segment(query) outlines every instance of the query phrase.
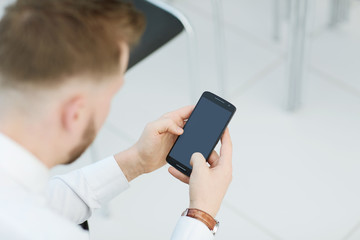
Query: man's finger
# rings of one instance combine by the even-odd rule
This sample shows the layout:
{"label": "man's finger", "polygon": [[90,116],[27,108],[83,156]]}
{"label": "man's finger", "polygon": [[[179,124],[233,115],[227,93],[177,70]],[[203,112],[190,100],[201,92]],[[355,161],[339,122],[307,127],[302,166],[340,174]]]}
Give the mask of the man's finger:
{"label": "man's finger", "polygon": [[232,157],[232,141],[230,135],[229,130],[227,127],[221,139],[221,143],[220,156],[225,159],[231,161]]}
{"label": "man's finger", "polygon": [[213,167],[215,166],[217,161],[218,161],[219,157],[219,156],[215,150],[213,151],[212,152],[208,160],[208,162],[212,168]]}
{"label": "man's finger", "polygon": [[200,169],[205,166],[208,167],[206,163],[206,160],[201,153],[197,152],[193,154],[192,153],[191,161],[190,159],[190,164],[193,168],[193,170],[197,170]]}
{"label": "man's finger", "polygon": [[170,174],[179,180],[187,184],[189,184],[189,177],[182,173],[178,170],[173,167],[169,167],[168,171],[169,171]]}
{"label": "man's finger", "polygon": [[153,123],[156,129],[156,131],[160,134],[167,132],[169,132],[176,135],[180,135],[183,133],[183,129],[176,124],[172,119],[168,118],[163,118],[165,119],[160,119]]}

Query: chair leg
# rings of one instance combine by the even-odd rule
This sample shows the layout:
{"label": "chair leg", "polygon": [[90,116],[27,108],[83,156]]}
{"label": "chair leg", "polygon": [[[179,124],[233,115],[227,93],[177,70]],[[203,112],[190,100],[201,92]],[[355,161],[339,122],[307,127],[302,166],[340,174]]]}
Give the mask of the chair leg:
{"label": "chair leg", "polygon": [[197,38],[195,33],[191,24],[186,19],[187,23],[187,27],[185,27],[185,32],[187,33],[187,37],[188,59],[188,71],[190,94],[190,101],[192,104],[196,102],[202,92],[202,88],[200,83],[200,79],[198,77],[198,71],[199,67],[198,60],[198,53]]}
{"label": "chair leg", "polygon": [[285,0],[285,18],[286,20],[290,20],[291,6],[291,1],[293,0]]}
{"label": "chair leg", "polygon": [[288,87],[286,108],[291,111],[293,111],[299,108],[301,100],[301,91],[302,83],[305,71],[305,54],[307,42],[307,24],[309,16],[309,0],[293,0],[291,8],[290,35],[287,65],[288,69]]}
{"label": "chair leg", "polygon": [[342,0],[342,5],[341,20],[344,21],[348,20],[349,19],[350,9],[350,0]]}
{"label": "chair leg", "polygon": [[156,0],[146,0],[149,2],[167,11],[177,17],[184,27],[185,32],[187,33],[188,57],[188,69],[189,77],[190,85],[189,83],[190,91],[190,97],[191,103],[194,103],[198,98],[201,92],[201,88],[200,83],[198,77],[198,54],[197,39],[196,34],[192,25],[187,17],[181,12],[175,8],[169,5],[164,2]]}
{"label": "chair leg", "polygon": [[280,39],[280,0],[273,0],[273,34],[273,38],[275,41],[279,41]]}
{"label": "chair leg", "polygon": [[350,11],[350,0],[331,0],[329,27],[332,28],[336,27],[339,23],[348,20]]}
{"label": "chair leg", "polygon": [[217,70],[217,80],[220,94],[224,97],[228,97],[227,86],[227,68],[226,45],[224,16],[223,12],[223,8],[221,0],[212,0],[213,11],[214,21],[214,32],[216,60]]}
{"label": "chair leg", "polygon": [[340,22],[341,14],[342,5],[342,1],[340,0],[331,0],[330,7],[330,16],[329,27],[333,28],[334,27]]}

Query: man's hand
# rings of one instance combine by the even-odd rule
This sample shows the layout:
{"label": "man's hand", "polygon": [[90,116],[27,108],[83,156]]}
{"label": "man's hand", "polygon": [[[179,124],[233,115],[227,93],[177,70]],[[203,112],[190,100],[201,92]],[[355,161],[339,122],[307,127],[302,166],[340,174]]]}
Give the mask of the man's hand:
{"label": "man's hand", "polygon": [[214,150],[212,153],[207,163],[203,155],[199,153],[195,153],[192,155],[190,163],[193,168],[190,178],[172,167],[169,168],[169,172],[175,177],[184,182],[189,184],[190,188],[190,208],[196,208],[206,212],[215,218],[216,215],[220,208],[221,203],[226,193],[228,187],[232,179],[232,143],[228,128],[226,129],[222,137],[221,142],[222,144],[220,152],[220,157]]}
{"label": "man's hand", "polygon": [[147,124],[140,138],[134,146],[124,152],[119,153],[115,155],[115,158],[128,180],[129,181],[142,174],[151,172],[165,165],[166,163],[166,157],[174,143],[178,135],[182,135],[184,125],[194,108],[194,106],[188,106],[163,115],[162,117],[155,121]]}

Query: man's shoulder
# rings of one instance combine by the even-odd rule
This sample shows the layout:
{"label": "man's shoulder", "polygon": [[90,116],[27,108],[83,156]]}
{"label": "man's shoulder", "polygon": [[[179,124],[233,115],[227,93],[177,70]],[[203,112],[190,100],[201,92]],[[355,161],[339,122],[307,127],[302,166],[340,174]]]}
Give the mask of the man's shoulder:
{"label": "man's shoulder", "polygon": [[15,189],[11,192],[3,189],[0,192],[0,218],[0,239],[22,239],[31,240],[40,239],[38,240],[47,239],[89,239],[87,232],[84,232],[79,226],[64,218],[54,212],[46,206],[45,200],[40,197],[24,194],[24,192]]}

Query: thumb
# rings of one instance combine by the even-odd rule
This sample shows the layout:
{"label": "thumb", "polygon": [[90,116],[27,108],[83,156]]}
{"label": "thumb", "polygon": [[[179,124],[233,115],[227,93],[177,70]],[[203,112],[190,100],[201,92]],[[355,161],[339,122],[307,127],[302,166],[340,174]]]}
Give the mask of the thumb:
{"label": "thumb", "polygon": [[192,166],[194,170],[197,169],[201,169],[205,167],[207,167],[206,160],[201,153],[197,152],[193,154],[190,161],[190,165]]}

